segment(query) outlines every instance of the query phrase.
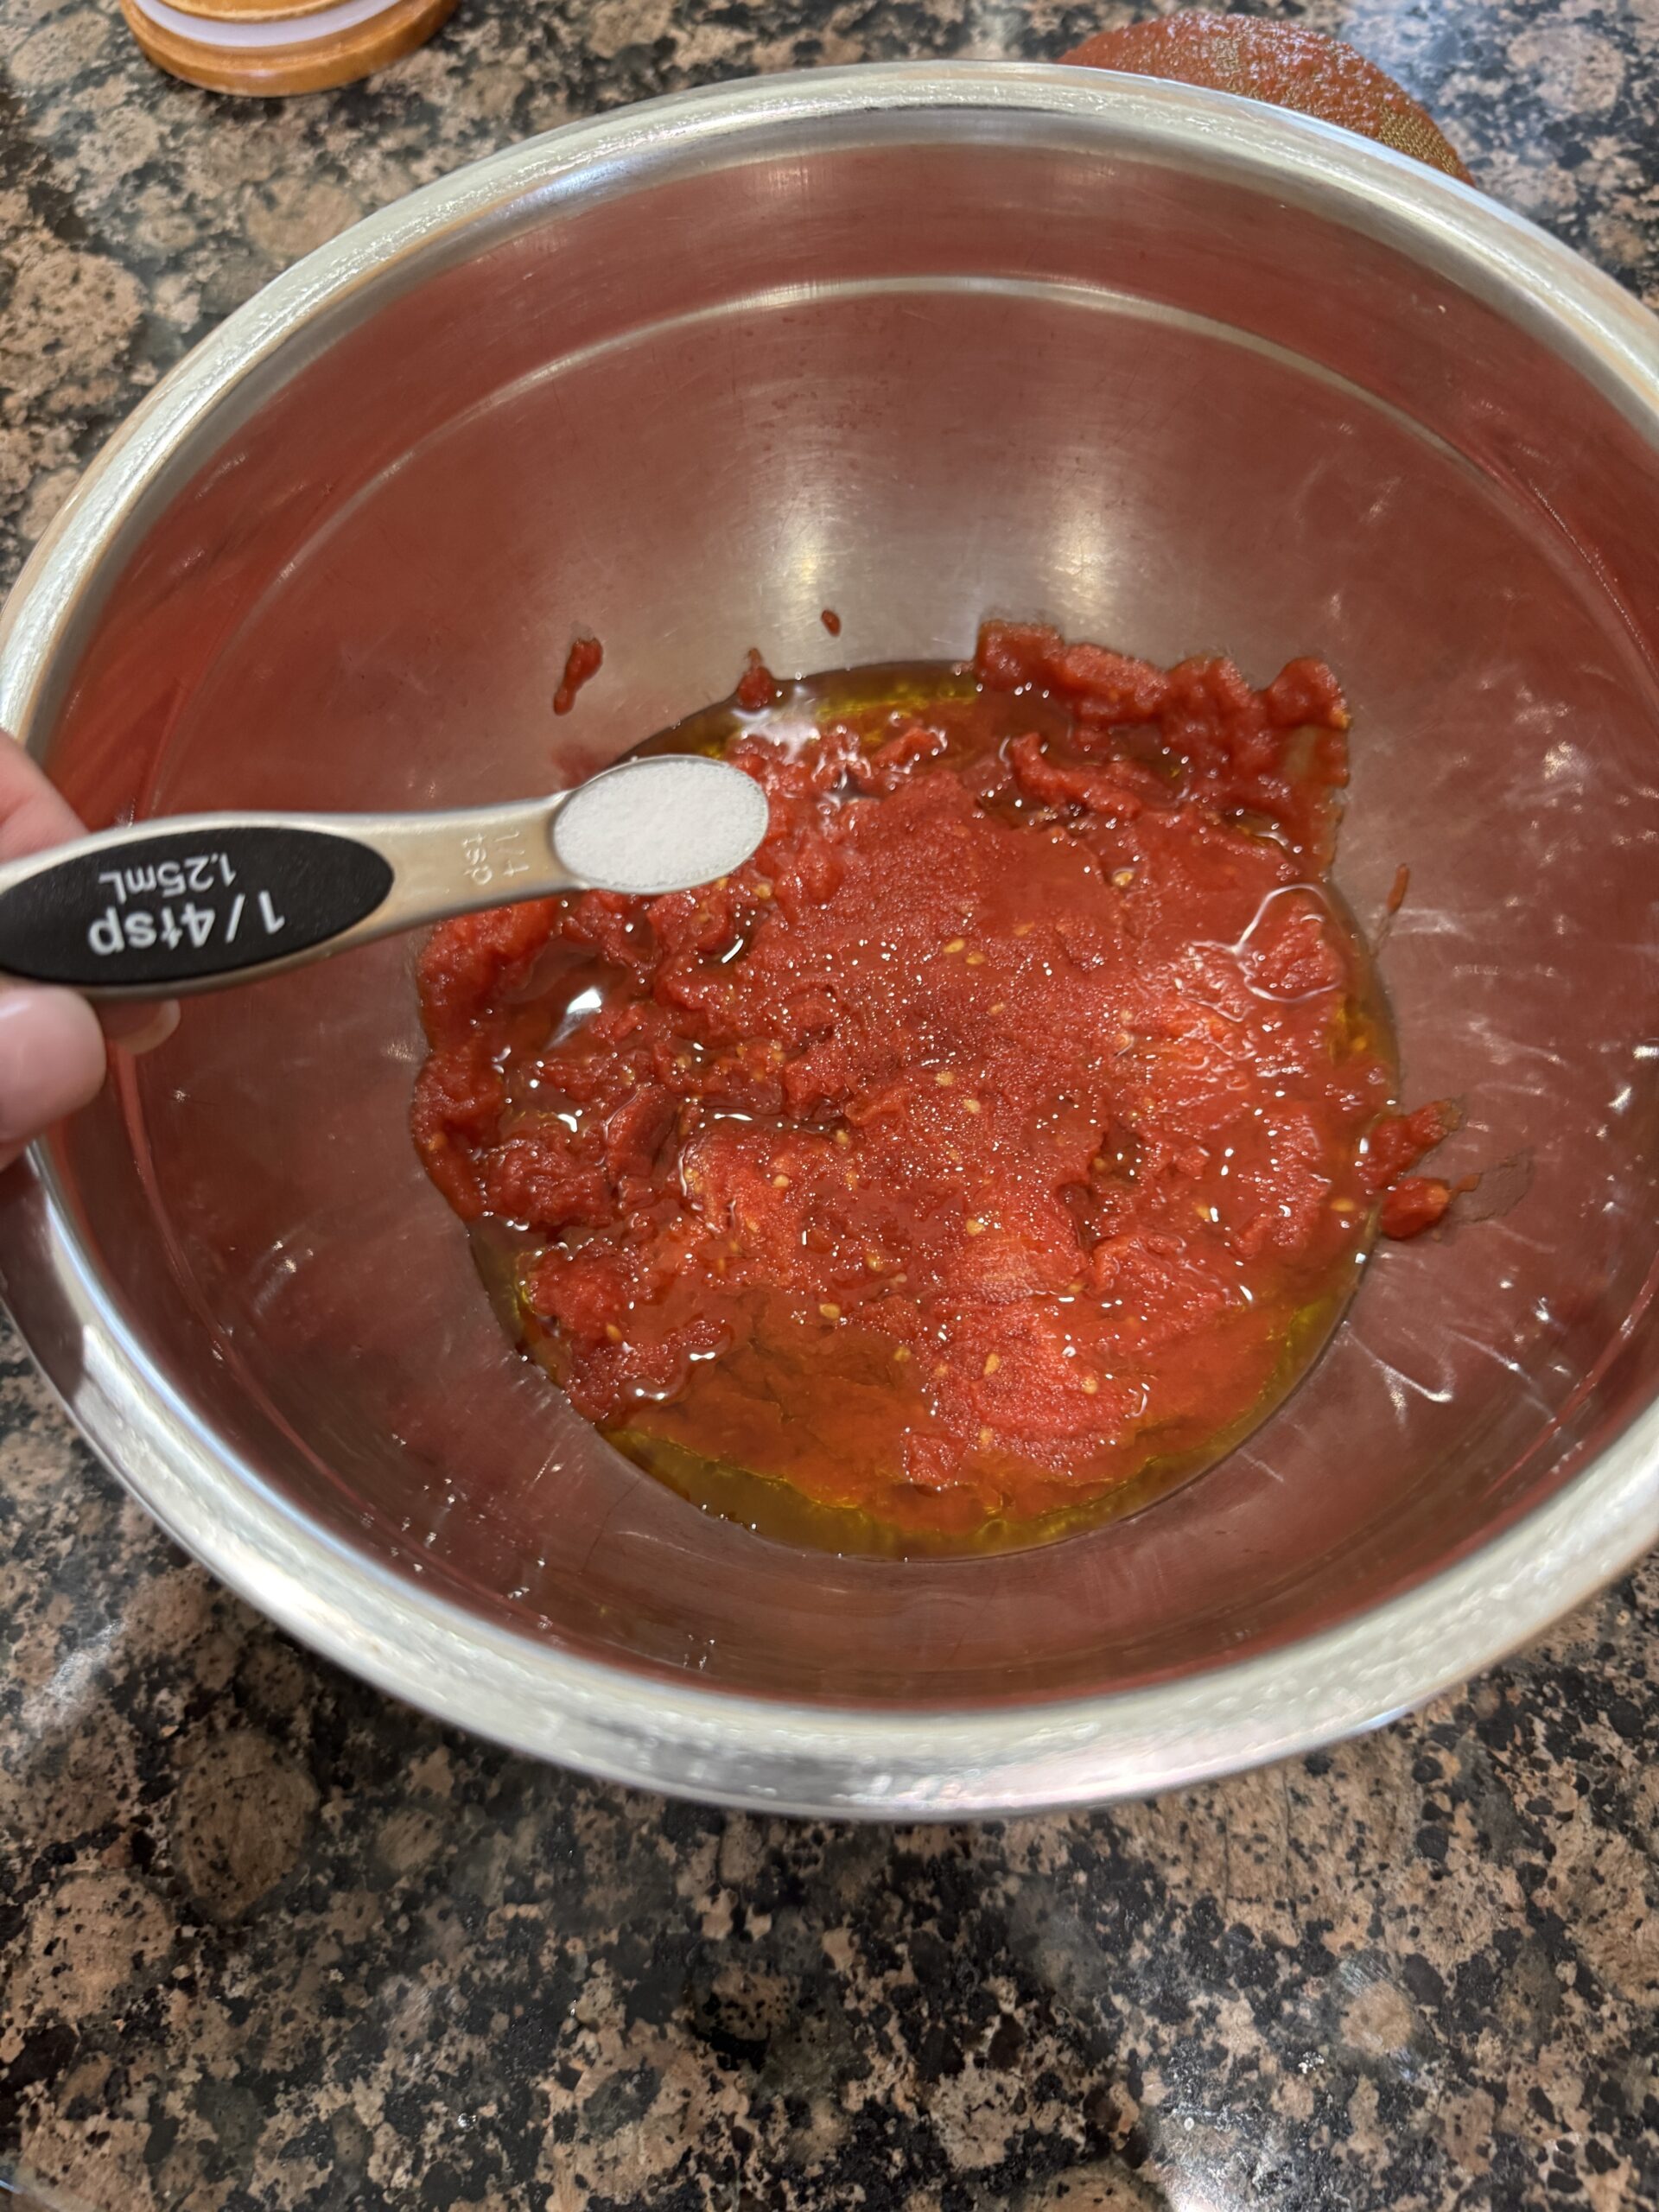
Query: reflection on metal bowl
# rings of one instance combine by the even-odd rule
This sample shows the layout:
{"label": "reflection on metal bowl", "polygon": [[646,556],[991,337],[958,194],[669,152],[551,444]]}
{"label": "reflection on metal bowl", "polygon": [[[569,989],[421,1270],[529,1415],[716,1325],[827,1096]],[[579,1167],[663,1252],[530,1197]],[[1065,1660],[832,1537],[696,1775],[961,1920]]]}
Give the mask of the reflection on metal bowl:
{"label": "reflection on metal bowl", "polygon": [[[483,802],[595,765],[725,690],[753,642],[780,669],[821,666],[831,604],[849,661],[962,654],[984,612],[1038,616],[1160,659],[1224,647],[1259,678],[1300,651],[1330,658],[1355,706],[1355,789],[1339,877],[1362,921],[1378,918],[1402,861],[1412,880],[1385,957],[1414,1095],[1464,1099],[1448,1168],[1487,1179],[1441,1241],[1384,1252],[1317,1372],[1231,1459],[1151,1510],[1041,1551],[960,1560],[842,1559],[772,1544],[687,1506],[606,1447],[510,1349],[404,1131],[418,1040],[406,940],[188,1007],[179,1037],[5,1185],[0,1267],[26,1336],[94,1443],[182,1542],[293,1631],[396,1693],[517,1746],[641,1783],[747,1804],[875,1814],[999,1811],[1147,1791],[1363,1727],[1498,1656],[1624,1565],[1659,1532],[1659,1341],[1649,1308],[1659,1123],[1653,868],[1659,833],[1659,348],[1649,318],[1572,254],[1457,183],[1324,126],[1199,92],[1065,69],[932,66],[826,73],[704,91],[568,128],[404,200],[298,265],[198,350],[109,446],[38,553],[7,615],[0,705],[89,816],[226,805],[374,810]],[[604,676],[556,723],[550,695],[578,628],[604,639]]]}

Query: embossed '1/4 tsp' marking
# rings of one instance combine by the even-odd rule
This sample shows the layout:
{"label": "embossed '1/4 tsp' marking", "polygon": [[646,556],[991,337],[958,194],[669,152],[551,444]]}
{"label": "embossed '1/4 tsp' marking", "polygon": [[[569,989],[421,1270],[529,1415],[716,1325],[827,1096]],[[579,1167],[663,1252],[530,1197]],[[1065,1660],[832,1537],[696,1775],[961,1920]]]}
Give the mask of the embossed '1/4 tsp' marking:
{"label": "embossed '1/4 tsp' marking", "polygon": [[531,871],[522,831],[513,830],[505,832],[468,834],[462,841],[463,871],[468,880],[480,889],[488,887],[499,879],[508,883]]}

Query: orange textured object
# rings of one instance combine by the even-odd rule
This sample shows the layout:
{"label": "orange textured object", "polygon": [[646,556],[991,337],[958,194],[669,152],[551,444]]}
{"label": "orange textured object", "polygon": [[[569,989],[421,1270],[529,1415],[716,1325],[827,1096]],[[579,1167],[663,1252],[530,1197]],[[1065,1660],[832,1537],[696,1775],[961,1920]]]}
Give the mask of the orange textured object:
{"label": "orange textured object", "polygon": [[1068,64],[1135,73],[1219,90],[1304,113],[1360,134],[1468,182],[1471,178],[1462,160],[1423,108],[1388,74],[1350,46],[1301,26],[1244,16],[1185,12],[1098,33],[1062,57]]}

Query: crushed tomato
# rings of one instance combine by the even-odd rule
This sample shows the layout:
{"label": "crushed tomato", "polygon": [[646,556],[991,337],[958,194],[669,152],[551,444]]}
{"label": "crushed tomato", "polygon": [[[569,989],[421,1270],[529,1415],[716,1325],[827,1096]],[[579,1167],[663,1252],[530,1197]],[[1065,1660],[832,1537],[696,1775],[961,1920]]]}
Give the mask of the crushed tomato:
{"label": "crushed tomato", "polygon": [[971,670],[868,673],[819,696],[781,687],[752,654],[736,702],[679,739],[719,746],[767,791],[771,829],[754,860],[721,883],[649,900],[596,892],[461,918],[433,934],[418,973],[429,1053],[416,1085],[414,1134],[430,1176],[461,1217],[506,1236],[524,1331],[582,1413],[649,1465],[744,1469],[867,1526],[952,1541],[1027,1529],[1218,1455],[1290,1386],[1342,1311],[1375,1224],[1408,1235],[1440,1217],[1449,1190],[1408,1172],[1456,1121],[1447,1104],[1397,1114],[1392,1050],[1360,950],[1327,885],[1349,719],[1330,671],[1302,659],[1258,691],[1221,659],[1162,669],[1033,626],[987,624]]}
{"label": "crushed tomato", "polygon": [[603,663],[603,647],[598,639],[589,635],[578,636],[570,645],[559,683],[553,697],[553,712],[557,715],[567,715],[574,708],[579,690],[598,672]]}

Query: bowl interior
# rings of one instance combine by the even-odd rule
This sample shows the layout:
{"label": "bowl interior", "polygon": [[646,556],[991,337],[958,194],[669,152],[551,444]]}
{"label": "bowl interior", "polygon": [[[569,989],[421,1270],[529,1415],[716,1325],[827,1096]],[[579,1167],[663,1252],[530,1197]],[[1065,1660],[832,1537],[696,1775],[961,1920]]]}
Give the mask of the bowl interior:
{"label": "bowl interior", "polygon": [[[1305,651],[1332,662],[1354,705],[1354,776],[1338,880],[1372,929],[1402,862],[1411,883],[1383,954],[1413,1100],[1455,1094],[1467,1115],[1446,1168],[1482,1176],[1448,1234],[1378,1253],[1347,1325],[1309,1380],[1230,1460],[1138,1518],[1022,1555],[904,1564],[797,1554],[696,1513],[605,1447],[499,1335],[457,1224],[420,1173],[405,1124],[420,1044],[406,939],[187,1007],[179,1037],[59,1143],[58,1167],[109,1296],[187,1406],[249,1470],[321,1527],[489,1619],[616,1664],[807,1701],[958,1705],[1082,1694],[1192,1674],[1350,1618],[1469,1548],[1562,1484],[1652,1391],[1644,1305],[1656,1215],[1656,588],[1659,473],[1643,429],[1548,319],[1474,277],[1455,240],[1393,234],[1337,176],[1272,177],[1193,145],[1181,160],[1115,129],[1106,79],[1094,122],[972,110],[779,119],[563,173],[326,302],[198,418],[129,527],[120,574],[62,664],[34,735],[89,817],[214,806],[402,809],[516,797],[593,768],[730,686],[752,643],[779,669],[966,652],[985,613],[1036,617],[1160,659],[1225,649],[1259,682]],[[604,640],[604,673],[556,723],[550,696],[578,627]]]}

